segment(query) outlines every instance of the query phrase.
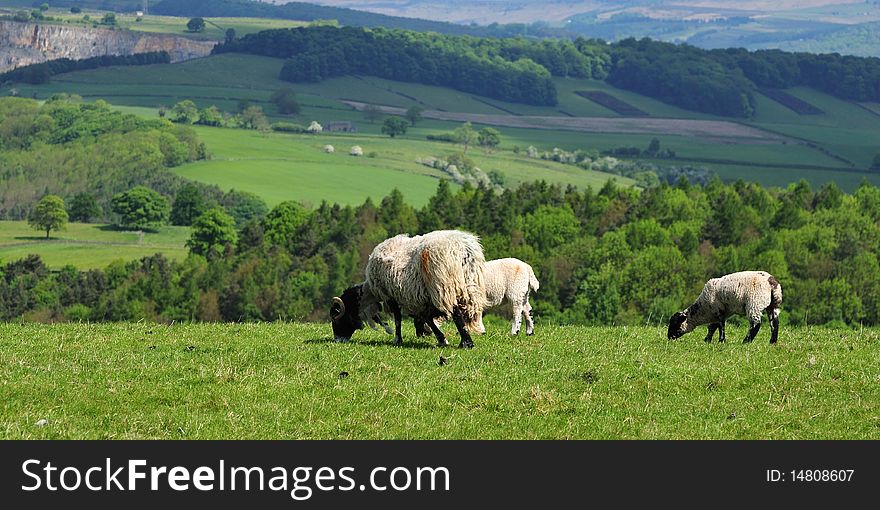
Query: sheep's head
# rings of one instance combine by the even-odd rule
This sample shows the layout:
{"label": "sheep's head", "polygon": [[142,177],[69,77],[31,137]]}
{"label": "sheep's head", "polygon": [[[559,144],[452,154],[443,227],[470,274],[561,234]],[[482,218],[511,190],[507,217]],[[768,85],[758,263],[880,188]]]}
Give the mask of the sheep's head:
{"label": "sheep's head", "polygon": [[359,312],[360,305],[361,285],[356,285],[345,290],[341,296],[332,298],[329,312],[335,341],[348,341],[356,330],[364,328]]}
{"label": "sheep's head", "polygon": [[668,331],[667,335],[668,339],[677,339],[687,333],[687,325],[688,315],[686,310],[682,312],[678,312],[673,315],[672,316],[669,321]]}

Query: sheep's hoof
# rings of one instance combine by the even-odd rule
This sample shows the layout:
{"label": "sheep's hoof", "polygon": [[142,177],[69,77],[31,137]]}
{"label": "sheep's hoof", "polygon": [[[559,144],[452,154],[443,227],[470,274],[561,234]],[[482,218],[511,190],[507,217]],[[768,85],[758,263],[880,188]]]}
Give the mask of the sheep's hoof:
{"label": "sheep's hoof", "polygon": [[449,342],[444,339],[443,341],[438,341],[437,346],[438,347],[447,347],[449,346]]}
{"label": "sheep's hoof", "polygon": [[529,336],[533,336],[534,334],[533,330],[532,332],[527,332],[526,335]]}
{"label": "sheep's hoof", "polygon": [[459,346],[459,348],[474,348],[474,344],[472,340],[470,340],[466,342],[462,340]]}

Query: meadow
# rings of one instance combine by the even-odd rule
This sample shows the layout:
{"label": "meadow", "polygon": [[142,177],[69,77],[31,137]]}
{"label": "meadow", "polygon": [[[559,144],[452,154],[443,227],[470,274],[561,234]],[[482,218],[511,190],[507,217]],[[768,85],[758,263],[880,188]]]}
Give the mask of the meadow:
{"label": "meadow", "polygon": [[[116,105],[140,107],[151,117],[160,105],[170,106],[183,99],[193,99],[199,107],[214,105],[227,112],[234,112],[241,98],[260,105],[272,121],[290,121],[303,124],[341,120],[355,121],[361,134],[379,134],[381,122],[373,124],[363,121],[363,115],[340,101],[351,100],[397,107],[418,106],[426,110],[519,116],[523,115],[617,117],[616,113],[576,94],[580,91],[600,91],[659,118],[731,121],[720,117],[684,110],[595,80],[555,78],[560,103],[554,107],[539,107],[498,101],[439,87],[352,76],[325,80],[319,83],[290,84],[277,79],[283,60],[250,55],[224,54],[177,64],[89,70],[56,76],[49,85],[34,86],[19,84],[14,86],[22,96],[43,98],[57,92],[77,93],[88,100],[103,98]],[[771,138],[790,137],[784,142],[745,144],[705,137],[672,135],[663,131],[651,134],[592,133],[554,129],[501,128],[504,135],[503,148],[535,146],[540,149],[610,149],[623,146],[645,148],[655,135],[664,147],[672,148],[681,160],[661,161],[657,164],[702,166],[715,170],[724,180],[755,179],[766,185],[783,185],[804,177],[815,187],[833,179],[850,192],[864,179],[880,185],[880,174],[866,171],[878,149],[876,140],[880,138],[880,118],[868,108],[799,86],[786,92],[824,110],[822,115],[799,115],[765,96],[757,93],[758,114],[744,123],[768,131]],[[295,117],[280,115],[269,100],[273,92],[292,85],[303,110]],[[461,123],[426,119],[405,136],[409,139],[424,139],[424,134],[449,131]],[[10,85],[0,88],[0,93],[9,93]]]}
{"label": "meadow", "polygon": [[0,221],[0,261],[9,262],[23,258],[31,254],[37,254],[50,269],[59,269],[66,265],[72,265],[82,270],[105,267],[115,260],[135,260],[161,252],[168,258],[181,260],[185,258],[188,252],[184,245],[190,234],[189,227],[163,227],[153,232],[120,231],[109,225],[70,223],[65,231],[57,232],[53,231],[49,239],[45,239],[45,232],[34,231],[25,221]]}
{"label": "meadow", "polygon": [[510,338],[501,321],[487,321],[488,335],[476,338],[476,349],[436,348],[426,340],[414,340],[411,326],[404,328],[404,347],[395,347],[384,333],[361,330],[350,344],[332,342],[329,324],[263,323],[168,325],[136,323],[34,325],[11,323],[0,324],[0,436],[4,439],[142,439],[419,439],[880,439],[880,330],[782,328],[779,344],[770,346],[766,329],[750,345],[738,342],[747,327],[731,325],[727,343],[704,344],[700,330],[677,341],[667,341],[663,325],[635,327],[580,327],[537,324],[536,336]]}

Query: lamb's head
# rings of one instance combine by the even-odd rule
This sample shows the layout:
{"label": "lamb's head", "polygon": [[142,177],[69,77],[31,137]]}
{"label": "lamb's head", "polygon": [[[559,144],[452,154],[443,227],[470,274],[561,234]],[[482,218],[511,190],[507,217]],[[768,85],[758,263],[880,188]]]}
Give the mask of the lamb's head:
{"label": "lamb's head", "polygon": [[679,338],[688,332],[687,326],[688,316],[688,310],[676,313],[669,319],[668,331],[667,336],[670,340]]}
{"label": "lamb's head", "polygon": [[341,296],[332,298],[329,314],[331,319],[335,341],[348,341],[356,330],[362,329],[364,325],[359,313],[360,307],[361,285],[356,285],[345,290]]}

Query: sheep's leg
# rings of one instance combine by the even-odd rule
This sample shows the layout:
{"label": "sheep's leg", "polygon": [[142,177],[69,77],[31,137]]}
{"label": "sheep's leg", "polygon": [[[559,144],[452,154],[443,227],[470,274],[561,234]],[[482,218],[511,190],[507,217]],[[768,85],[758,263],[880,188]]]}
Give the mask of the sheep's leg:
{"label": "sheep's leg", "polygon": [[533,319],[531,313],[532,309],[528,301],[528,295],[526,298],[524,305],[524,311],[526,322],[526,335],[530,336],[534,334],[534,326]]}
{"label": "sheep's leg", "polygon": [[771,336],[770,343],[772,344],[776,343],[778,339],[779,325],[779,308],[773,310],[768,314],[770,318]]}
{"label": "sheep's leg", "polygon": [[449,344],[445,337],[443,333],[439,328],[433,318],[428,318],[424,323],[428,325],[428,326],[434,334],[437,339],[438,347],[448,346]]}
{"label": "sheep's leg", "polygon": [[703,341],[710,343],[711,342],[713,337],[716,330],[720,328],[718,323],[710,323],[708,326],[708,331],[706,336]]}
{"label": "sheep's leg", "polygon": [[402,345],[402,334],[401,330],[402,324],[402,317],[401,310],[398,304],[394,301],[389,301],[388,304],[391,311],[393,315],[395,323],[395,345]]}
{"label": "sheep's leg", "polygon": [[717,323],[717,324],[719,332],[719,342],[723,342],[726,340],[725,329],[725,322],[726,321],[722,320]]}
{"label": "sheep's leg", "polygon": [[431,332],[427,322],[419,318],[414,319],[414,324],[417,338],[418,337],[428,336]]}
{"label": "sheep's leg", "polygon": [[511,330],[511,334],[515,336],[520,332],[523,312],[523,307],[522,303],[518,303],[514,302],[513,307],[513,318]]}
{"label": "sheep's leg", "polygon": [[461,338],[459,348],[473,348],[474,344],[468,331],[462,314],[460,309],[456,307],[453,312],[452,317]]}
{"label": "sheep's leg", "polygon": [[761,325],[761,321],[760,317],[756,320],[750,317],[750,329],[743,341],[743,343],[748,343],[754,340],[760,329]]}

